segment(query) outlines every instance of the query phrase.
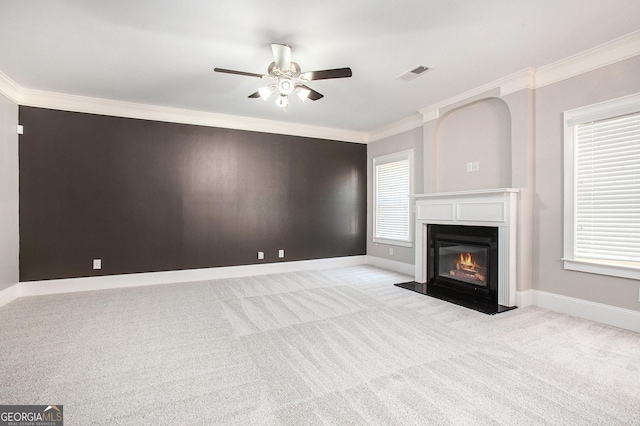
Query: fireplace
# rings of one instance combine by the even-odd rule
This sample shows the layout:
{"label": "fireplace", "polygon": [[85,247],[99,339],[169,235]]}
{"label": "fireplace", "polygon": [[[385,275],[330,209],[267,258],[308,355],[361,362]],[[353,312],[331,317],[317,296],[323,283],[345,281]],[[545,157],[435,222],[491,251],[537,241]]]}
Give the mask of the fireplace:
{"label": "fireplace", "polygon": [[428,276],[426,288],[428,295],[442,299],[486,313],[491,314],[499,312],[498,295],[498,227],[451,225],[428,225],[427,230],[428,247],[427,252],[427,264]]}
{"label": "fireplace", "polygon": [[[484,312],[492,314],[515,308],[518,273],[517,257],[520,251],[517,231],[519,190],[515,187],[443,193],[415,194],[411,196],[414,202],[415,262],[415,281],[396,285],[423,294],[428,294]],[[437,264],[433,256],[435,247],[439,249]],[[436,242],[432,242],[434,230],[437,238]]]}

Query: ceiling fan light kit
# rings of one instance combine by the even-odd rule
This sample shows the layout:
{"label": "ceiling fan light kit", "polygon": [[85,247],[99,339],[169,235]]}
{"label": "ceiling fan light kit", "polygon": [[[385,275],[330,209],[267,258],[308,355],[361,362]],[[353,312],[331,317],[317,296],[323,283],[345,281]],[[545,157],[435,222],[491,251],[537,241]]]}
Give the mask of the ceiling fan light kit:
{"label": "ceiling fan light kit", "polygon": [[283,108],[287,108],[289,104],[288,100],[288,96],[280,94],[277,98],[276,101],[276,105]]}
{"label": "ceiling fan light kit", "polygon": [[309,96],[311,92],[309,89],[303,86],[298,86],[296,89],[296,93],[299,98],[304,102]]}
{"label": "ceiling fan light kit", "polygon": [[265,101],[268,99],[275,89],[275,88],[275,85],[267,86],[258,89],[259,96],[265,100]]}
{"label": "ceiling fan light kit", "polygon": [[291,61],[291,47],[287,45],[275,43],[271,45],[274,60],[268,67],[267,74],[261,74],[218,68],[213,69],[216,72],[268,79],[277,80],[277,82],[261,88],[256,92],[247,97],[254,98],[260,97],[266,101],[277,88],[278,96],[276,100],[276,105],[286,109],[289,105],[288,96],[295,91],[296,95],[303,101],[308,98],[314,101],[321,99],[324,95],[312,89],[304,84],[306,82],[325,79],[347,78],[352,76],[352,72],[350,68],[344,68],[315,71],[302,73],[299,65],[295,62]]}
{"label": "ceiling fan light kit", "polygon": [[284,77],[280,77],[278,81],[278,87],[280,94],[284,95],[288,95],[292,93],[294,89],[294,85],[291,80],[290,78]]}

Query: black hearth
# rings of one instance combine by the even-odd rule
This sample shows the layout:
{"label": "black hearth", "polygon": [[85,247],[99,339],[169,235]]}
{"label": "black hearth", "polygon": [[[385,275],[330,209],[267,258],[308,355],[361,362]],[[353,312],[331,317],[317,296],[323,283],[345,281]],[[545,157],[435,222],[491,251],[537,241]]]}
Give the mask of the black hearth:
{"label": "black hearth", "polygon": [[499,228],[495,227],[452,225],[427,225],[426,269],[427,273],[426,283],[410,282],[395,284],[397,286],[470,308],[488,314],[495,314],[516,308],[503,306],[498,303],[498,260]]}
{"label": "black hearth", "polygon": [[490,314],[498,313],[502,310],[498,304],[498,228],[494,227],[450,225],[428,225],[427,230],[428,249],[427,254],[427,281],[426,290],[428,295]]}

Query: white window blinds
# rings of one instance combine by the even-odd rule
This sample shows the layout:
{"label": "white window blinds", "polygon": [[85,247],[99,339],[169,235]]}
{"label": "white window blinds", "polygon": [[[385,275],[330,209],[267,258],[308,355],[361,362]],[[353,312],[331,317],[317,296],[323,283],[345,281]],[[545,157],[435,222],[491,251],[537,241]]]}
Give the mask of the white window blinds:
{"label": "white window blinds", "polygon": [[640,112],[613,118],[575,125],[575,139],[576,145],[575,166],[575,258],[590,259],[607,261],[640,263]]}
{"label": "white window blinds", "polygon": [[404,158],[394,161],[382,162],[374,160],[375,170],[375,209],[374,238],[405,241],[410,241],[409,205],[410,183],[410,157],[407,153]]}

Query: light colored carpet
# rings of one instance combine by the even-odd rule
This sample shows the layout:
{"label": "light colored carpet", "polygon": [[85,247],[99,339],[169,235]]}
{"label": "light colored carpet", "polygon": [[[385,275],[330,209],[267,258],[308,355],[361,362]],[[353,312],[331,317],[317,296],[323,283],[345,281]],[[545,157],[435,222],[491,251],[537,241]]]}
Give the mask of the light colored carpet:
{"label": "light colored carpet", "polygon": [[368,266],[333,270],[301,272],[202,282],[22,298],[0,308],[0,404],[64,404],[65,425],[162,424],[315,425],[520,424],[545,425],[615,424],[640,425],[640,334],[532,307],[490,316],[392,286],[412,278]]}

